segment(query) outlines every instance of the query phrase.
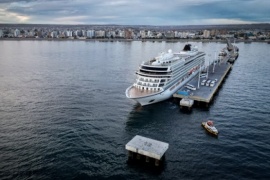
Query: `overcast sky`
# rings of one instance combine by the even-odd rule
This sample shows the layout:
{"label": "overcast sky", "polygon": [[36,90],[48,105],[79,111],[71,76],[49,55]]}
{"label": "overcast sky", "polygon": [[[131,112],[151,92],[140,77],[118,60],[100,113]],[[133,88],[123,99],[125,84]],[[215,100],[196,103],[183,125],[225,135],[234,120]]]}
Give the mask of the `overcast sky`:
{"label": "overcast sky", "polygon": [[270,0],[0,0],[0,23],[14,23],[47,24],[108,24],[131,25],[201,25],[224,24],[238,24],[261,23],[270,23]]}

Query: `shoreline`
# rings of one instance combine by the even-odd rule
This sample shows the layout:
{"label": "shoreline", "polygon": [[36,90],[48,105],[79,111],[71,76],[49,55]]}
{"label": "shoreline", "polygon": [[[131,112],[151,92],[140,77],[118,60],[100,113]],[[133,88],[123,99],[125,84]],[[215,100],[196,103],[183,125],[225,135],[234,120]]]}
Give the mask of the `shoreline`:
{"label": "shoreline", "polygon": [[[226,40],[216,39],[123,39],[119,38],[111,39],[100,39],[96,38],[92,39],[78,39],[60,38],[0,38],[0,41],[42,41],[90,41],[109,42],[117,42],[115,41],[122,42],[120,41],[127,42],[137,41],[146,42],[188,42],[219,42],[226,43]],[[255,42],[268,43],[269,45],[270,41],[270,40],[266,41],[267,40],[251,40],[253,41],[247,40],[242,40],[238,39],[234,41],[237,43],[239,42],[250,43]]]}

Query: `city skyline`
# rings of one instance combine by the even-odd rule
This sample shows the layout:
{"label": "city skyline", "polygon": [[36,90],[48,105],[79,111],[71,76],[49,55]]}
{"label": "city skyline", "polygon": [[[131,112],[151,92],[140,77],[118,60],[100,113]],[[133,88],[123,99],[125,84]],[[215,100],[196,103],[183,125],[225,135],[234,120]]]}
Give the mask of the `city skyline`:
{"label": "city skyline", "polygon": [[71,1],[67,0],[53,0],[49,1],[41,0],[2,0],[0,3],[0,23],[38,24],[101,24],[138,25],[205,25],[228,24],[270,23],[270,13],[269,9],[270,5],[270,1],[266,0],[180,0],[182,1],[172,0],[168,2],[169,3],[159,0],[154,1],[152,0],[147,1],[137,0],[132,1],[122,0],[103,0],[105,1],[92,0],[88,1],[84,0]]}

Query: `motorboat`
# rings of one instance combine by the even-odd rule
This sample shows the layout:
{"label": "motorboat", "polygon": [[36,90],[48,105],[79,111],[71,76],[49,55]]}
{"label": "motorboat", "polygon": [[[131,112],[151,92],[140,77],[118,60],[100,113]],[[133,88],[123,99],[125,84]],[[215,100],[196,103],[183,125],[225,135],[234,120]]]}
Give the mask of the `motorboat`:
{"label": "motorboat", "polygon": [[213,121],[209,120],[205,122],[202,122],[202,126],[210,133],[216,135],[218,135],[218,131],[214,126],[214,125]]}

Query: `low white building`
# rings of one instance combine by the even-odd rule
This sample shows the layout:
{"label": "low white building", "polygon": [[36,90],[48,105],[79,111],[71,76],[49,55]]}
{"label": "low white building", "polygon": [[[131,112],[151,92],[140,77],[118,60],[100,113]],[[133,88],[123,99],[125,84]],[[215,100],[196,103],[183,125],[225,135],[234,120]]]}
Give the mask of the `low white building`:
{"label": "low white building", "polygon": [[178,32],[178,37],[181,38],[187,38],[189,35],[189,33],[187,32]]}
{"label": "low white building", "polygon": [[95,37],[101,38],[99,37],[105,37],[105,31],[103,30],[97,30],[99,31],[95,31]]}
{"label": "low white building", "polygon": [[118,33],[118,37],[120,38],[124,38],[125,36],[125,31],[121,30],[119,30]]}
{"label": "low white building", "polygon": [[111,30],[112,31],[107,31],[106,33],[106,37],[109,38],[115,38],[116,36],[116,32]]}

